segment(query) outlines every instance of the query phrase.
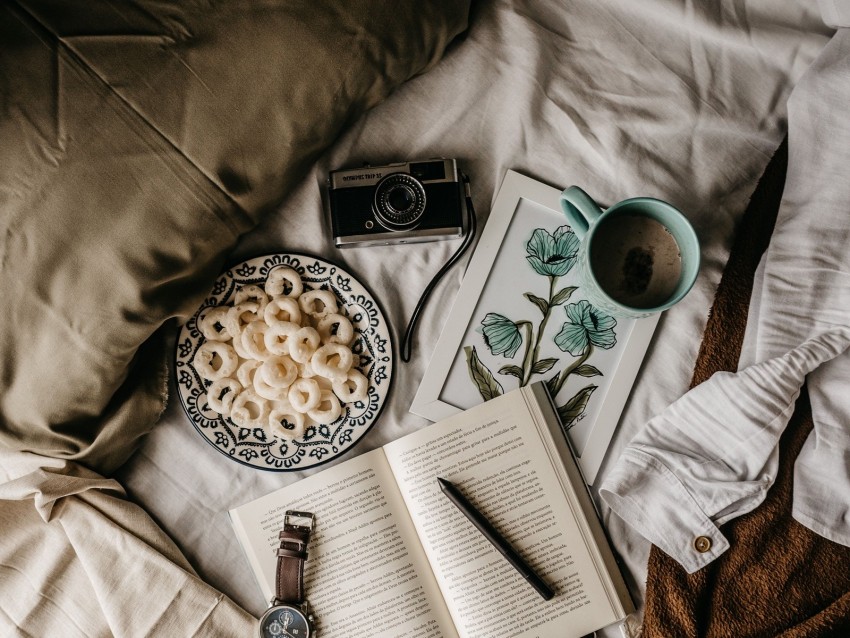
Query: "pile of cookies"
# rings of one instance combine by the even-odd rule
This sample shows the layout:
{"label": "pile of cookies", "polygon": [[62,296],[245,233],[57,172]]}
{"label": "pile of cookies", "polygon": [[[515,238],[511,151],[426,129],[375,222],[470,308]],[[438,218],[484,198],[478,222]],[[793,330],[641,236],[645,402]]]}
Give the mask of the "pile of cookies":
{"label": "pile of cookies", "polygon": [[299,272],[287,267],[277,267],[270,271],[263,287],[248,284],[235,292],[232,305],[210,307],[200,314],[198,326],[205,339],[195,354],[193,365],[199,375],[210,382],[206,396],[208,407],[241,427],[268,429],[274,437],[289,439],[301,438],[309,424],[331,424],[342,416],[344,404],[367,400],[368,380],[357,368],[358,358],[350,348],[355,336],[352,324],[339,310],[336,296],[329,290],[305,290]]}

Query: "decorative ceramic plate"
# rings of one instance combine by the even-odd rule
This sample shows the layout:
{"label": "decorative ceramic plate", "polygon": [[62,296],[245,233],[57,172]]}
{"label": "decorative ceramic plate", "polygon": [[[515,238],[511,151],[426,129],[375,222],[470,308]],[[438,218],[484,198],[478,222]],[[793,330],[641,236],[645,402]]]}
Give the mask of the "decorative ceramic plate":
{"label": "decorative ceramic plate", "polygon": [[[328,461],[346,452],[364,436],[378,417],[390,389],[393,367],[392,343],[388,325],[379,306],[368,290],[343,268],[316,257],[300,254],[272,254],[251,259],[234,265],[217,279],[210,295],[195,314],[181,329],[176,346],[176,380],[181,402],[191,422],[204,439],[230,459],[255,468],[274,471],[302,470]],[[192,363],[199,347],[205,340],[197,325],[198,319],[207,307],[230,304],[239,287],[251,284],[262,286],[271,270],[284,266],[296,270],[301,276],[305,291],[311,289],[331,290],[339,300],[339,312],[348,317],[356,333],[350,348],[359,359],[358,368],[369,381],[367,401],[344,404],[341,416],[329,425],[308,425],[303,436],[292,440],[277,438],[266,428],[241,427],[209,408],[206,402],[207,388],[211,383],[199,376]]]}

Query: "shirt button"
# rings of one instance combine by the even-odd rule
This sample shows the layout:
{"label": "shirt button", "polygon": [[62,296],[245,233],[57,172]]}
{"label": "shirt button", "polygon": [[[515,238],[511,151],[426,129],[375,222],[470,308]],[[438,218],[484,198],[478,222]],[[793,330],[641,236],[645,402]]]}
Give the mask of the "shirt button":
{"label": "shirt button", "polygon": [[694,547],[698,552],[703,553],[708,552],[711,548],[712,544],[711,539],[705,536],[698,536],[694,541]]}

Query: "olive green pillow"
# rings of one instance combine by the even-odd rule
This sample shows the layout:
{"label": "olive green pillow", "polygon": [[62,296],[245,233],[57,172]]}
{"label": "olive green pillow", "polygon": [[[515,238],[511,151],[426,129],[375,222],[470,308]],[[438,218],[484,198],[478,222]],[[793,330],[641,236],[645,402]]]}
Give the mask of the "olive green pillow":
{"label": "olive green pillow", "polygon": [[101,472],[110,473],[128,457],[136,440],[151,428],[164,404],[166,355],[157,330],[170,317],[186,317],[200,304],[239,235],[251,229],[289,191],[346,124],[387,95],[395,86],[436,62],[451,39],[466,27],[468,2],[441,0],[419,3],[377,0],[186,3],[18,0],[0,5],[0,257],[0,322],[0,440],[4,446],[73,459]]}

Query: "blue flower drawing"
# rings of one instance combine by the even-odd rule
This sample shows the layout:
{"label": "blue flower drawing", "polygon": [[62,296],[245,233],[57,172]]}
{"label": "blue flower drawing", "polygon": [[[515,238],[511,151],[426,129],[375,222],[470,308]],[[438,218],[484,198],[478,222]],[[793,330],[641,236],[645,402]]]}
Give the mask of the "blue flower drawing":
{"label": "blue flower drawing", "polygon": [[569,226],[561,226],[551,234],[543,229],[536,229],[526,246],[527,254],[526,258],[537,273],[542,275],[559,277],[565,275],[573,266],[577,257],[580,241]]}
{"label": "blue flower drawing", "polygon": [[522,343],[522,337],[516,324],[509,319],[497,313],[488,313],[482,322],[484,339],[487,346],[494,355],[502,355],[508,358],[513,358]]}
{"label": "blue flower drawing", "polygon": [[617,320],[595,308],[587,300],[582,300],[577,303],[569,304],[565,309],[568,319],[563,325],[561,330],[554,338],[556,345],[563,351],[568,352],[574,356],[581,356],[589,344],[608,350],[616,344],[616,337],[614,330]]}

